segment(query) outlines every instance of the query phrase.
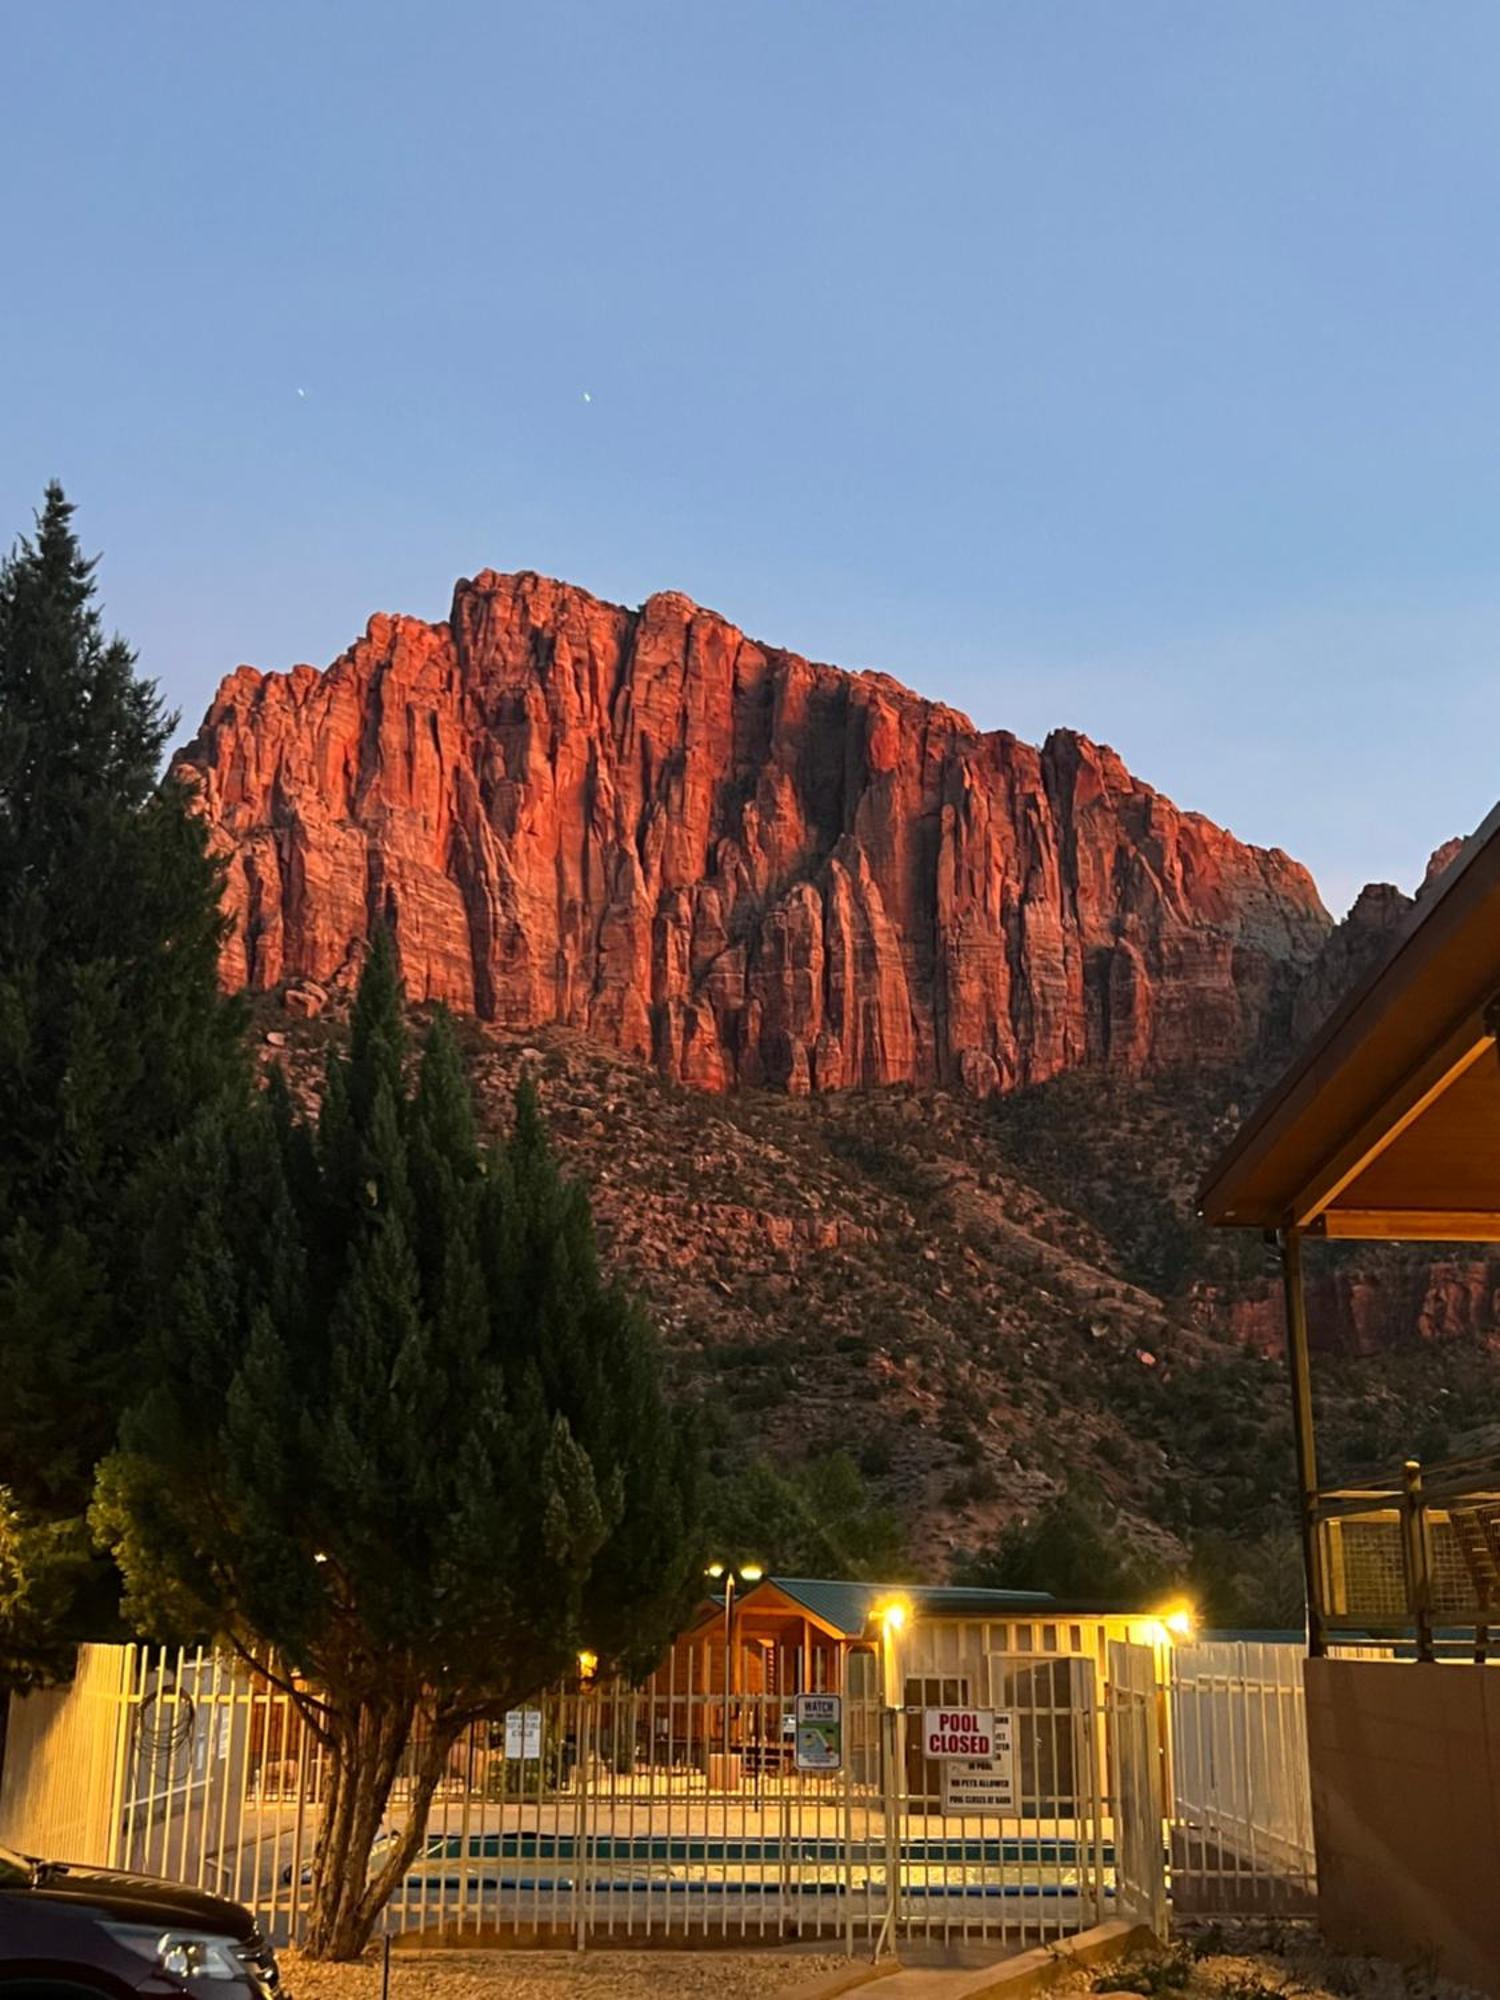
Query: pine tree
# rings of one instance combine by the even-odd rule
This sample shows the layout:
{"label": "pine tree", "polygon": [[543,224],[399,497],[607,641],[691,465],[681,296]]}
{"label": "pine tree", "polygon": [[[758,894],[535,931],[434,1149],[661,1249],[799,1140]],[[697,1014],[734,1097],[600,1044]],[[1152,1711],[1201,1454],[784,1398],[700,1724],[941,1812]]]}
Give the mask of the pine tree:
{"label": "pine tree", "polygon": [[1164,1593],[1172,1579],[1164,1564],[1131,1549],[1116,1514],[1087,1480],[1074,1480],[1043,1505],[1032,1519],[1011,1522],[989,1548],[958,1562],[953,1581],[970,1586],[1049,1591],[1060,1596],[1129,1604]]}
{"label": "pine tree", "polygon": [[911,1573],[900,1518],[873,1498],[856,1464],[846,1452],[837,1451],[782,1469],[763,1457],[749,1460],[715,1485],[710,1496],[711,1539],[715,1555],[734,1562],[753,1561],[781,1574],[808,1577],[850,1577],[879,1582],[898,1581]]}
{"label": "pine tree", "polygon": [[[12,1526],[11,1551],[74,1549],[77,1534],[44,1532],[82,1515],[100,1456],[112,1445],[125,1386],[133,1381],[150,1305],[136,1279],[136,1253],[153,1164],[201,1102],[240,1074],[239,1015],[217,992],[219,877],[182,792],[157,776],[174,720],[120,638],[105,639],[95,598],[92,563],[82,556],[62,489],[51,485],[35,530],[0,566],[0,1134],[0,1344],[5,1386],[0,1412],[0,1501]],[[0,1648],[14,1652],[12,1679],[22,1676],[32,1623],[7,1614],[28,1592],[15,1566],[15,1589],[0,1594]],[[61,1610],[59,1577],[78,1568],[50,1564],[46,1602]]]}
{"label": "pine tree", "polygon": [[[650,1328],[599,1269],[586,1196],[557,1172],[532,1091],[523,1088],[508,1143],[481,1147],[454,1033],[440,1014],[411,1076],[394,948],[383,935],[373,945],[354,1008],[349,1053],[332,1059],[315,1128],[275,1086],[249,1112],[207,1119],[180,1146],[177,1194],[162,1205],[151,1243],[162,1333],[152,1383],[102,1474],[94,1519],[115,1550],[142,1630],[222,1638],[289,1692],[328,1751],[330,1779],[315,1860],[309,1948],[325,1957],[357,1954],[421,1840],[432,1795],[454,1742],[470,1723],[517,1706],[566,1672],[584,1647],[626,1673],[653,1665],[695,1597],[699,1573],[691,1442],[662,1399]],[[402,1838],[369,1879],[371,1844],[402,1760],[413,1786]]]}

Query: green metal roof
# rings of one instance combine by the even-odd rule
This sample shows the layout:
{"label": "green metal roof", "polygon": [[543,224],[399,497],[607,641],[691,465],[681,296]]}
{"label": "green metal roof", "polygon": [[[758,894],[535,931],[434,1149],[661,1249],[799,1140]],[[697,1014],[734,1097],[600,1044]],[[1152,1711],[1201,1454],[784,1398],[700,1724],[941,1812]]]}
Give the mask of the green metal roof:
{"label": "green metal roof", "polygon": [[791,1578],[773,1574],[764,1580],[847,1638],[864,1634],[875,1606],[896,1595],[910,1601],[915,1617],[982,1618],[1005,1616],[1017,1611],[1057,1607],[1057,1601],[1047,1593],[943,1586],[864,1583],[840,1580]]}

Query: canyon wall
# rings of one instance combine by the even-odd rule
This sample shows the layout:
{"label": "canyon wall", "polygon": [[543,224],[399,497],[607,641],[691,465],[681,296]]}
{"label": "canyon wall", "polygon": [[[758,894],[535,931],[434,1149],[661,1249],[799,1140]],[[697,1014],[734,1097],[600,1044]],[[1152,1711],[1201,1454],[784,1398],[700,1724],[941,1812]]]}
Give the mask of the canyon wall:
{"label": "canyon wall", "polygon": [[1330,930],[1309,874],[1281,852],[1250,847],[1135,780],[1112,751],[1062,731],[1038,749],[870,673],[850,674],[750,640],[723,618],[669,593],[632,612],[538,575],[484,573],[458,584],[447,624],[383,615],[328,669],[231,673],[176,767],[194,786],[227,865],[225,981],[254,989],[286,988],[308,1010],[354,975],[373,924],[393,926],[409,993],[509,1026],[568,1023],[704,1089],[763,1082],[799,1091],[908,1081],[985,1091],[1039,1081],[1086,1063],[1150,1074],[1182,1062],[1236,1061],[1285,1036],[1296,991]]}

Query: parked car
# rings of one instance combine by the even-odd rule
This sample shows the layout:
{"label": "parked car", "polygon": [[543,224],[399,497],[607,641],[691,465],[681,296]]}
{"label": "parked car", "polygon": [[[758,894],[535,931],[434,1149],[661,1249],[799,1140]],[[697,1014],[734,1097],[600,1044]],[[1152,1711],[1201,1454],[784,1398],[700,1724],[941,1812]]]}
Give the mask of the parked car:
{"label": "parked car", "polygon": [[223,1996],[223,2000],[286,2000],[273,1952],[243,1905],[183,1885],[117,1871],[37,1859],[0,1847],[0,2000],[165,2000],[165,1996]]}

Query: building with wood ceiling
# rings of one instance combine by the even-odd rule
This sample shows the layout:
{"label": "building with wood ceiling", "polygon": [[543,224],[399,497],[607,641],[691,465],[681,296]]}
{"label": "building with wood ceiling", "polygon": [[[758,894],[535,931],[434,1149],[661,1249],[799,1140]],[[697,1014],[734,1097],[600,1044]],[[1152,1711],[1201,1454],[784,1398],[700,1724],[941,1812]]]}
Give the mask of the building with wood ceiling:
{"label": "building with wood ceiling", "polygon": [[[1414,907],[1380,963],[1329,1018],[1242,1127],[1199,1191],[1208,1224],[1269,1231],[1280,1246],[1308,1604],[1307,1700],[1321,1923],[1332,1943],[1435,1966],[1448,1977],[1500,1993],[1500,1673],[1493,1673],[1492,1627],[1500,1624],[1500,1456],[1427,1467],[1411,1459],[1360,1486],[1323,1484],[1318,1461],[1304,1267],[1326,1241],[1500,1244],[1500,808],[1496,809]],[[1388,1640],[1388,1659],[1336,1657],[1350,1639]]]}

